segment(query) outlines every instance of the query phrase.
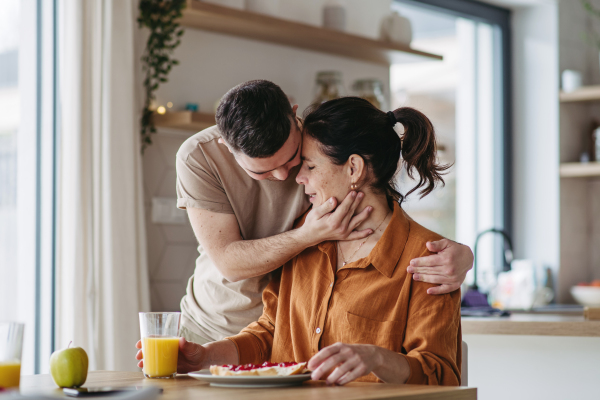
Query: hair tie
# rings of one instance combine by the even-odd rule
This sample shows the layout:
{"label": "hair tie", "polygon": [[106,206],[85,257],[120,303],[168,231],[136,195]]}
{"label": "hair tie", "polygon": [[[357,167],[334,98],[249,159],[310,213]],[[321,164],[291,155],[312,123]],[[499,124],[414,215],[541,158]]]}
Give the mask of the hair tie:
{"label": "hair tie", "polygon": [[[389,111],[385,114],[387,114],[388,118],[392,128],[393,128],[396,133],[395,126],[398,121],[397,120],[393,112],[391,111]],[[400,152],[402,155],[402,139],[400,139]],[[398,136],[400,136],[399,133]]]}
{"label": "hair tie", "polygon": [[392,111],[388,111],[387,114],[388,117],[391,125],[393,128],[396,125],[397,121],[397,120],[393,112]]}

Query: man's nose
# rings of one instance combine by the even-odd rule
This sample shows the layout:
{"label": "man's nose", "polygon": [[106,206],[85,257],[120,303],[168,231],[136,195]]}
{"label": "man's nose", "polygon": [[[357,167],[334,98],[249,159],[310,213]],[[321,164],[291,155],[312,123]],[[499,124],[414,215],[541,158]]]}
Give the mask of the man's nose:
{"label": "man's nose", "polygon": [[285,168],[278,168],[272,172],[272,174],[276,179],[284,181],[285,180],[286,180],[289,175],[289,170]]}

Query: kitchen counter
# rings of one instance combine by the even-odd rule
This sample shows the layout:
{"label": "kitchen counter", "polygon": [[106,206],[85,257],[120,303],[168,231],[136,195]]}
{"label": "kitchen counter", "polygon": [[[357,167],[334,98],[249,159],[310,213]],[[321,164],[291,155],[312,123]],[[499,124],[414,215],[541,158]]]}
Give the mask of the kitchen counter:
{"label": "kitchen counter", "polygon": [[589,321],[584,319],[583,315],[560,315],[530,314],[526,313],[518,314],[514,313],[509,317],[462,317],[462,333],[466,335],[516,335],[549,336],[594,337],[600,337],[600,321]]}

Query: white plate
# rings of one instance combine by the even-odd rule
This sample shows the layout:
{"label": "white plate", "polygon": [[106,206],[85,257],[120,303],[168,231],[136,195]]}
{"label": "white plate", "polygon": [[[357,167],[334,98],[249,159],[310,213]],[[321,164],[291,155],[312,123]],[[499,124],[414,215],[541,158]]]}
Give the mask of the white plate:
{"label": "white plate", "polygon": [[571,293],[575,300],[580,304],[586,306],[596,307],[600,306],[600,287],[586,286],[573,286],[571,289]]}
{"label": "white plate", "polygon": [[189,376],[204,382],[210,383],[211,386],[226,387],[251,388],[280,387],[300,385],[301,383],[310,379],[311,375],[310,373],[285,376],[220,376],[212,375],[208,369],[188,373]]}

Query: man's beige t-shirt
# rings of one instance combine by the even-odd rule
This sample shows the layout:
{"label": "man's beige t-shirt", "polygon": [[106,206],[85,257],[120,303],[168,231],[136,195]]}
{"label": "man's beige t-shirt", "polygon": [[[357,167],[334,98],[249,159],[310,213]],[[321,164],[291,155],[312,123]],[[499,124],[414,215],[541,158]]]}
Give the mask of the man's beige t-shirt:
{"label": "man's beige t-shirt", "polygon": [[[234,214],[238,222],[241,236],[245,240],[259,239],[279,234],[291,229],[295,220],[305,212],[310,205],[302,187],[294,181],[300,167],[293,169],[287,181],[254,180],[240,167],[226,146],[218,143],[220,132],[217,127],[213,126],[196,134],[184,142],[176,155],[177,181],[177,206],[182,209],[198,208],[215,212]],[[190,278],[186,294],[181,302],[183,325],[193,332],[211,340],[217,340],[236,334],[250,323],[257,320],[262,313],[262,292],[270,280],[270,274],[232,283],[224,278],[200,245],[194,275]]]}

